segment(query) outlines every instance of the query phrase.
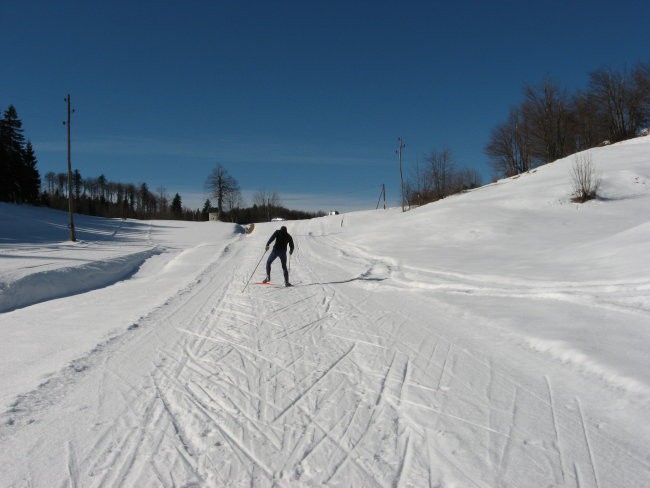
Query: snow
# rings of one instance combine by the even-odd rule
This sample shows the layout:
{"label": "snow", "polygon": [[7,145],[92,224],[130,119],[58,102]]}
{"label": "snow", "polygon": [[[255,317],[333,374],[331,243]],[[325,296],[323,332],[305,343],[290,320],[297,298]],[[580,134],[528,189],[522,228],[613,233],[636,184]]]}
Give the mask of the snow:
{"label": "snow", "polygon": [[[67,242],[67,214],[46,209],[0,204],[0,458],[0,486],[480,486],[644,487],[650,483],[650,274],[650,136],[589,151],[602,181],[600,199],[583,204],[571,203],[573,156],[517,176],[404,213],[395,208],[284,222],[297,245],[290,262],[293,288],[244,285],[264,253],[264,244],[278,223],[260,223],[249,236],[237,224],[105,219],[77,216],[78,243]],[[280,262],[274,262],[272,279],[281,282]],[[263,261],[252,282],[264,276]]]}

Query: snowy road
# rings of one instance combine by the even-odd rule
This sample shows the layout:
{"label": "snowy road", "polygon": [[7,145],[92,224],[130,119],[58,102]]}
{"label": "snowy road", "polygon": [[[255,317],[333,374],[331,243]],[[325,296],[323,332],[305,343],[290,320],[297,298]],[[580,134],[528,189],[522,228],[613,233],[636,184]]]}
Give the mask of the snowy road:
{"label": "snowy road", "polygon": [[[21,397],[10,412],[4,414],[0,439],[2,467],[1,486],[277,486],[300,485],[363,486],[551,486],[586,487],[645,486],[650,478],[647,428],[633,422],[643,417],[642,402],[636,405],[614,388],[603,390],[601,378],[577,373],[552,357],[543,354],[480,313],[482,299],[490,308],[507,307],[512,300],[504,286],[498,292],[474,282],[471,290],[460,276],[446,278],[446,286],[431,294],[422,281],[409,285],[406,274],[426,274],[339,240],[333,221],[314,220],[292,225],[297,248],[292,261],[292,289],[251,285],[243,294],[242,286],[261,254],[269,226],[229,243],[200,276],[164,304],[138,321],[125,333],[105,343],[31,393]],[[545,320],[553,320],[554,297],[528,298],[546,309]],[[478,305],[470,310],[462,297],[475,292]],[[612,404],[626,409],[626,415],[611,414]],[[593,310],[594,305],[577,301],[572,305]],[[600,422],[602,405],[607,405],[607,421]],[[272,277],[281,276],[277,262]],[[523,293],[520,288],[511,288],[512,295]]]}

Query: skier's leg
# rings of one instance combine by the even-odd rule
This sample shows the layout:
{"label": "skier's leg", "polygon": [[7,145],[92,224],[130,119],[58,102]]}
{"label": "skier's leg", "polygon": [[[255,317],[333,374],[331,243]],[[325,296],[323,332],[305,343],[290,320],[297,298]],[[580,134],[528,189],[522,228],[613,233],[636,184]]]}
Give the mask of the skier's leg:
{"label": "skier's leg", "polygon": [[270,281],[271,265],[273,261],[278,257],[274,248],[270,254],[267,260],[266,265],[266,277],[265,281]]}
{"label": "skier's leg", "polygon": [[285,284],[289,282],[289,274],[287,266],[287,261],[286,250],[285,252],[279,251],[279,256],[281,261],[285,282]]}

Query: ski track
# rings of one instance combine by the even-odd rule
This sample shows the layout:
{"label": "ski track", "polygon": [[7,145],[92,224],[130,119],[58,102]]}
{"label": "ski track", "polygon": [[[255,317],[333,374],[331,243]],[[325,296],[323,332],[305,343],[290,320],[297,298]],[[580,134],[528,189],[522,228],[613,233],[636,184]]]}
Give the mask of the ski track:
{"label": "ski track", "polygon": [[[4,459],[13,458],[15,469],[0,476],[2,486],[289,486],[294,484],[348,486],[547,486],[588,487],[639,486],[650,478],[648,452],[636,452],[608,430],[603,430],[563,380],[566,370],[524,348],[514,349],[525,358],[523,370],[516,361],[480,349],[481,339],[494,332],[470,326],[466,313],[440,301],[438,293],[474,293],[570,300],[593,304],[592,296],[606,286],[622,299],[600,306],[630,309],[622,300],[632,288],[647,284],[596,283],[586,289],[567,282],[551,292],[544,287],[503,282],[496,286],[456,274],[400,268],[397,262],[369,255],[362,249],[342,244],[336,237],[316,227],[298,241],[292,274],[294,288],[252,287],[241,294],[245,271],[253,268],[259,250],[244,238],[211,264],[195,282],[119,336],[103,344],[33,392],[23,395],[2,418],[0,445]],[[431,295],[391,295],[393,287],[403,288],[410,275],[421,278],[412,288],[429,290]],[[56,403],[77,420],[65,427],[49,414],[48,407]],[[445,327],[456,317],[468,321],[465,329]]]}

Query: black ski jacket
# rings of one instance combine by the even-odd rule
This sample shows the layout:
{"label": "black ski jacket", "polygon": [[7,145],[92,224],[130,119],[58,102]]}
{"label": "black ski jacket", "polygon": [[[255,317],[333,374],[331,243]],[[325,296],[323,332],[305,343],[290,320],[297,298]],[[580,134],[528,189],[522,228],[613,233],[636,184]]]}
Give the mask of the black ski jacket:
{"label": "black ski jacket", "polygon": [[293,253],[294,247],[294,243],[292,238],[286,230],[280,229],[275,231],[267,242],[267,246],[270,245],[273,240],[275,240],[275,243],[273,247],[274,251],[280,251],[286,253],[287,244],[289,245],[290,253]]}

